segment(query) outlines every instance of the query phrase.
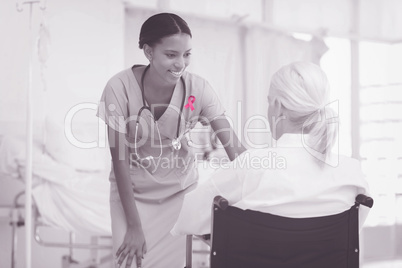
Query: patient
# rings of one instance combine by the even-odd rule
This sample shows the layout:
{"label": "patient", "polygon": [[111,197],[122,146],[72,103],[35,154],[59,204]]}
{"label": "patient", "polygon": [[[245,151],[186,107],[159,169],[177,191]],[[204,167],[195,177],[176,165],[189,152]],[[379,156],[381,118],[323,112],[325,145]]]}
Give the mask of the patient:
{"label": "patient", "polygon": [[[271,148],[249,150],[240,155],[237,159],[213,173],[209,180],[203,183],[195,190],[186,194],[180,215],[171,233],[175,235],[191,234],[200,235],[210,233],[212,201],[215,196],[220,195],[228,199],[230,205],[243,209],[250,209],[282,216],[299,218],[323,216],[340,213],[350,208],[358,194],[368,194],[368,185],[361,171],[360,164],[357,160],[332,153],[337,134],[337,116],[328,103],[329,87],[326,75],[319,66],[308,62],[295,62],[282,68],[273,75],[268,95],[268,118],[273,139]],[[361,206],[359,223],[361,227],[368,213],[368,208]]]}

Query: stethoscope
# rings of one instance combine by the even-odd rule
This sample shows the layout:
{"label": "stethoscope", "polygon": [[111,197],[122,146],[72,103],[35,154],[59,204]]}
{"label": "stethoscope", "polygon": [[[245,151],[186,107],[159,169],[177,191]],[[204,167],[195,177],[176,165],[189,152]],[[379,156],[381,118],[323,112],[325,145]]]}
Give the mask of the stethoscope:
{"label": "stethoscope", "polygon": [[[139,160],[140,158],[137,149],[137,139],[139,123],[141,114],[144,110],[148,110],[151,116],[158,134],[160,143],[160,152],[157,158],[161,157],[163,152],[161,142],[162,144],[161,137],[157,121],[153,115],[149,106],[147,106],[145,101],[144,82],[145,75],[150,67],[150,64],[145,68],[141,78],[141,90],[143,105],[139,110],[137,115],[135,131],[135,137],[134,148],[135,154]],[[183,77],[179,77],[183,86],[183,94],[181,106],[177,124],[176,134],[176,138],[172,139],[172,147],[176,150],[181,150],[181,140],[182,136],[179,135],[180,131],[180,126],[182,113],[185,100],[186,90],[186,86]],[[141,159],[150,160],[156,157],[153,156],[148,156]]]}

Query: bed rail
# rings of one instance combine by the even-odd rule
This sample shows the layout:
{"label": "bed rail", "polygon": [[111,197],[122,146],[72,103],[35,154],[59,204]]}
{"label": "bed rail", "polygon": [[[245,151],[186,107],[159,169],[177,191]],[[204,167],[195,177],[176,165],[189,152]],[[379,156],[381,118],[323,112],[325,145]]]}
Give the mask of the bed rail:
{"label": "bed rail", "polygon": [[[34,240],[40,245],[46,247],[50,247],[69,248],[69,255],[63,256],[62,259],[63,268],[99,267],[97,266],[108,262],[113,261],[112,251],[111,236],[92,236],[90,243],[79,243],[75,242],[75,233],[71,231],[69,232],[64,230],[62,231],[68,232],[69,236],[68,242],[58,242],[48,241],[43,238],[40,231],[43,228],[55,228],[44,223],[41,219],[40,213],[33,199],[32,203]],[[13,206],[8,206],[12,210],[12,214],[10,224],[13,228],[12,237],[12,268],[15,267],[17,240],[17,235],[16,230],[17,228],[25,225],[25,221],[23,217],[23,213],[20,211],[24,206],[24,202],[20,200],[24,196],[25,192],[23,191],[15,196]],[[87,261],[79,263],[73,259],[73,249],[86,249],[91,250],[91,258]],[[97,250],[110,250],[110,253],[98,258]],[[99,243],[99,240],[110,240],[109,244]]]}

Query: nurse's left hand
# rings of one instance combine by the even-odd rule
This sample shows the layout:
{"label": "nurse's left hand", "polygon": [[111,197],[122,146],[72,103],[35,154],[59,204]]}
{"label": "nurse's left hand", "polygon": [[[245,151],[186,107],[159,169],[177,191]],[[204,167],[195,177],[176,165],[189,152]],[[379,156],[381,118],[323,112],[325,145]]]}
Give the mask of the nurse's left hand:
{"label": "nurse's left hand", "polygon": [[128,228],[126,233],[122,244],[116,253],[116,258],[119,258],[117,263],[119,268],[126,258],[126,264],[125,268],[130,268],[135,255],[136,259],[137,268],[141,268],[143,258],[147,250],[144,233],[141,228]]}

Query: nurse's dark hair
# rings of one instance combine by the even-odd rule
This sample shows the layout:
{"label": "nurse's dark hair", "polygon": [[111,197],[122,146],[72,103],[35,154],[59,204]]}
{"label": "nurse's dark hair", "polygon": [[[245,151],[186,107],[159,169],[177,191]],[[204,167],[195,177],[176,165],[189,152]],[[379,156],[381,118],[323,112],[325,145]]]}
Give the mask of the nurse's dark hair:
{"label": "nurse's dark hair", "polygon": [[160,13],[152,16],[147,19],[143,24],[141,28],[139,39],[139,48],[142,49],[145,43],[152,47],[157,43],[161,41],[162,38],[176,34],[183,33],[187,34],[192,37],[191,31],[186,21],[179,16],[175,14],[169,13]]}

